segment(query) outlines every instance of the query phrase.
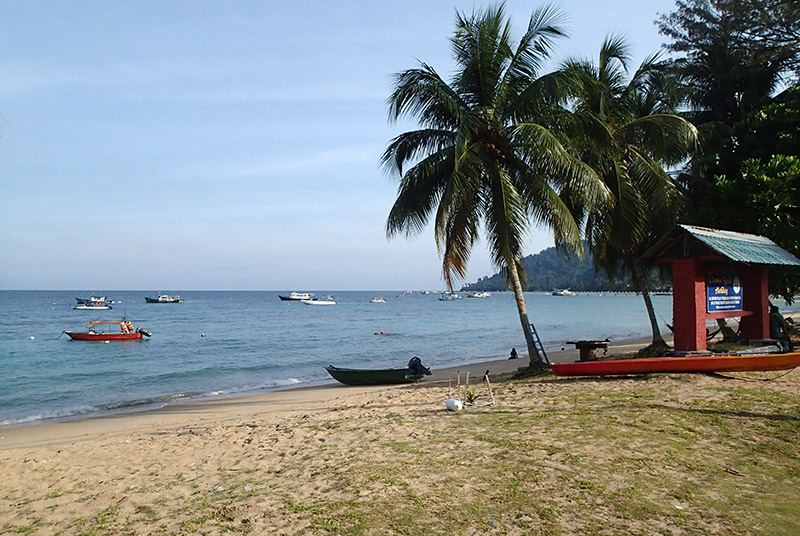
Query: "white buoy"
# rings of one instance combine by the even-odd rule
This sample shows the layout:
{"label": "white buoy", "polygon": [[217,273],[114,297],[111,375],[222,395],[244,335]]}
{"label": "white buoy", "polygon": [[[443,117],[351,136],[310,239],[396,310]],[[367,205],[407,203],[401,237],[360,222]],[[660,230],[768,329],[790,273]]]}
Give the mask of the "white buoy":
{"label": "white buoy", "polygon": [[31,340],[35,340],[35,337],[34,336],[30,336],[29,339]]}
{"label": "white buoy", "polygon": [[452,399],[447,399],[445,403],[446,407],[447,410],[452,411],[459,411],[463,409],[463,405],[461,401],[460,400]]}

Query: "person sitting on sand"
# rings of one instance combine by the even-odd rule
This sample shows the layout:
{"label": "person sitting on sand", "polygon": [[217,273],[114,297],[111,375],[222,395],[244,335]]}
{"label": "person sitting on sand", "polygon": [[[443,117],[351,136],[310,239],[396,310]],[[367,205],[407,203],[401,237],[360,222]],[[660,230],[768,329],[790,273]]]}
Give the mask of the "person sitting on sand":
{"label": "person sitting on sand", "polygon": [[512,350],[511,350],[509,359],[517,359],[518,357],[518,355],[515,348],[512,347]]}

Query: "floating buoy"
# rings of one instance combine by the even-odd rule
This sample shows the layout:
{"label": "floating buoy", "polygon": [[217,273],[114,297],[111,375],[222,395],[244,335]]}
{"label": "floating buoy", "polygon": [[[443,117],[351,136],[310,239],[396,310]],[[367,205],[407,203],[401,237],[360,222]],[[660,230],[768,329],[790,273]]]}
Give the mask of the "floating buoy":
{"label": "floating buoy", "polygon": [[206,334],[202,333],[200,334],[201,338],[206,336],[204,335]]}
{"label": "floating buoy", "polygon": [[35,340],[35,337],[34,336],[30,336],[29,339],[31,340]]}

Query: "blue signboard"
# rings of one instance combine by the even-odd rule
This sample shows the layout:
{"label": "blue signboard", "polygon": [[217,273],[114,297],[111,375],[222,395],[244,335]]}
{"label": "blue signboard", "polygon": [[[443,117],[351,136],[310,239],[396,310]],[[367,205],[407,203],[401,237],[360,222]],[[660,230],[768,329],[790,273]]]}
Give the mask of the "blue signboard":
{"label": "blue signboard", "polygon": [[707,308],[707,313],[742,311],[743,307],[743,297],[741,279],[740,274],[729,274],[707,273],[706,284]]}

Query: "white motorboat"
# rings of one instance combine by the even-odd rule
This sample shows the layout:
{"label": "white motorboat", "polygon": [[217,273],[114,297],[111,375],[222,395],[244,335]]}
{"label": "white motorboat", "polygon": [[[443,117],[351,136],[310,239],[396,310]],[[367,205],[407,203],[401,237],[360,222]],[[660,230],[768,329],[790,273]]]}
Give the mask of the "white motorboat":
{"label": "white motorboat", "polygon": [[370,298],[370,303],[387,303],[387,301],[382,297],[375,297],[371,299]]}
{"label": "white motorboat", "polygon": [[489,292],[475,292],[477,293],[467,294],[468,299],[469,298],[486,298],[491,297],[492,294]]}
{"label": "white motorboat", "polygon": [[328,296],[321,298],[315,298],[300,300],[302,304],[308,305],[312,305],[316,306],[323,305],[336,305],[336,302],[332,296]]}
{"label": "white motorboat", "polygon": [[568,289],[555,289],[552,293],[553,296],[575,296],[576,294],[575,292],[571,291]]}

